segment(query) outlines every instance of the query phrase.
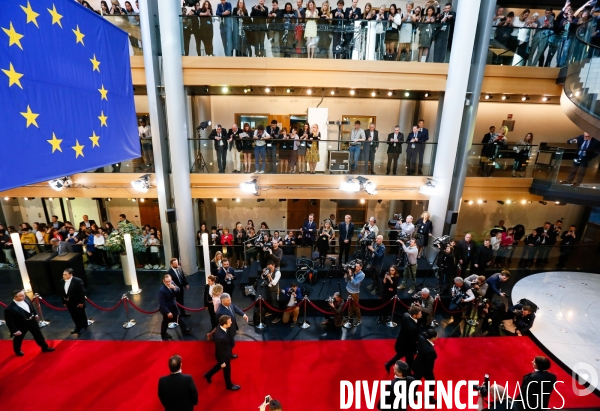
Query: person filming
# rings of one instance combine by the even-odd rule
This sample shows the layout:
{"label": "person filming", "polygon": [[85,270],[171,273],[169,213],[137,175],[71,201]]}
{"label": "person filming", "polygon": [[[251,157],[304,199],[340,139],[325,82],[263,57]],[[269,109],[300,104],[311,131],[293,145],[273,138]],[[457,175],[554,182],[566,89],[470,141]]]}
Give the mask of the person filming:
{"label": "person filming", "polygon": [[331,315],[327,316],[321,325],[326,326],[330,324],[330,320],[333,319],[334,325],[338,328],[342,326],[343,315],[343,311],[345,303],[344,299],[342,298],[340,293],[336,292],[333,297],[328,300],[328,304],[332,312]]}
{"label": "person filming", "polygon": [[349,295],[353,300],[349,307],[348,314],[350,316],[354,316],[354,321],[353,326],[357,326],[361,324],[361,312],[358,306],[359,302],[359,298],[360,286],[365,277],[365,275],[362,270],[362,262],[356,261],[354,269],[348,268],[347,273],[343,276],[347,283],[346,288]]}

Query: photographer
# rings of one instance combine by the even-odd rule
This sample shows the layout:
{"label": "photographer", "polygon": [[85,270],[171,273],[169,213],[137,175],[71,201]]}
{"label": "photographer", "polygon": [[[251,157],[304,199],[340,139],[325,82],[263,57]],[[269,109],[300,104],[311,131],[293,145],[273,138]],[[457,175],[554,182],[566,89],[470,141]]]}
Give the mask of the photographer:
{"label": "photographer", "polygon": [[328,303],[331,308],[332,312],[332,316],[327,316],[325,320],[320,324],[324,326],[328,325],[333,315],[334,323],[336,327],[342,327],[343,314],[342,314],[345,302],[342,298],[340,292],[335,292],[332,298],[328,299]]}
{"label": "photographer", "polygon": [[414,301],[412,305],[420,308],[423,315],[418,322],[421,328],[424,329],[432,324],[433,320],[433,312],[434,300],[430,293],[429,289],[425,288],[418,292],[412,297]]}
{"label": "photographer", "polygon": [[231,294],[235,288],[234,284],[235,276],[235,271],[231,266],[230,268],[230,263],[229,259],[225,258],[223,260],[223,266],[218,269],[217,273],[218,283],[222,285],[225,293]]}
{"label": "photographer", "polygon": [[374,217],[370,217],[369,222],[365,224],[363,228],[360,233],[362,237],[368,236],[369,233],[373,233],[376,237],[378,235],[378,231],[379,231],[378,227],[376,225],[376,218]]}
{"label": "photographer", "polygon": [[507,270],[502,270],[502,273],[496,273],[486,280],[486,282],[488,285],[488,289],[485,298],[492,299],[494,295],[499,295],[506,298],[506,294],[500,290],[501,283],[507,281],[510,276],[510,272]]}
{"label": "photographer", "polygon": [[259,405],[259,411],[267,411],[267,405],[268,407],[268,411],[283,411],[281,404],[278,400],[272,399],[268,402],[264,402],[260,407]]}
{"label": "photographer", "polygon": [[455,332],[460,330],[460,325],[464,312],[463,308],[464,308],[466,304],[474,300],[475,296],[471,289],[460,276],[454,279],[454,286],[452,287],[451,294],[452,299],[448,310],[456,312],[452,314],[454,330],[447,335],[449,336]]}
{"label": "photographer", "polygon": [[373,290],[371,292],[372,295],[378,295],[380,292],[380,279],[382,267],[383,262],[385,253],[385,247],[383,244],[383,235],[378,235],[374,244],[367,246],[367,250],[372,254],[368,257],[367,261],[370,261],[371,267],[371,277],[373,281],[371,285],[366,288]]}
{"label": "photographer", "polygon": [[527,334],[532,326],[534,322],[536,317],[533,311],[531,306],[521,304],[517,304],[508,308],[508,312],[512,317],[513,323],[516,329],[516,335],[521,336]]}
{"label": "photographer", "polygon": [[283,252],[282,248],[279,247],[279,243],[277,242],[272,242],[271,247],[266,250],[265,255],[267,261],[271,261],[274,263],[276,270],[280,270],[280,268],[281,260],[283,256]]}
{"label": "photographer", "polygon": [[270,240],[270,236],[267,234],[259,234],[255,244],[258,249],[258,256],[260,263],[262,269],[266,268],[266,266],[269,260],[270,255],[270,251],[272,247],[272,244]]}
{"label": "photographer", "polygon": [[465,278],[465,283],[467,283],[471,288],[476,296],[477,297],[483,297],[486,295],[488,288],[488,284],[486,283],[486,279],[484,275],[478,276],[477,273]]}
{"label": "photographer", "polygon": [[354,314],[354,321],[353,326],[357,326],[361,324],[361,312],[358,306],[359,302],[359,298],[360,286],[366,275],[362,271],[362,262],[356,261],[354,269],[348,267],[347,273],[343,276],[347,283],[346,289],[353,302],[349,307],[348,314],[351,318]]}
{"label": "photographer", "polygon": [[512,398],[510,398],[506,392],[504,387],[500,385],[494,383],[488,388],[491,392],[492,402],[488,404],[487,408],[484,408],[484,401],[487,400],[487,395],[484,395],[480,390],[479,405],[479,410],[487,411],[496,410],[500,411],[503,410],[518,410],[519,408],[515,403]]}
{"label": "photographer", "polygon": [[402,240],[398,240],[407,256],[408,262],[407,262],[403,276],[402,284],[399,287],[399,289],[403,289],[407,288],[407,282],[409,283],[408,288],[408,294],[412,294],[416,285],[417,261],[418,249],[416,245],[416,240],[411,239],[408,248]]}
{"label": "photographer", "polygon": [[[262,279],[266,281],[267,290],[266,299],[269,304],[277,309],[278,307],[279,281],[281,277],[280,271],[275,269],[275,265],[273,261],[269,261],[266,268],[261,275]],[[272,323],[276,323],[280,321],[280,317],[277,317],[272,320]],[[265,316],[273,315],[273,312],[267,312]]]}
{"label": "photographer", "polygon": [[302,291],[297,286],[296,282],[292,282],[291,286],[282,291],[283,296],[282,301],[285,305],[286,309],[293,307],[295,308],[293,310],[284,312],[282,316],[282,322],[285,324],[289,323],[290,315],[294,316],[293,317],[293,321],[290,327],[295,327],[297,323],[300,310],[299,306],[296,305],[303,300]]}
{"label": "photographer", "polygon": [[411,238],[415,230],[415,227],[413,223],[413,218],[411,215],[408,215],[404,223],[400,218],[397,222],[395,228],[396,229],[400,231],[400,234],[399,232],[401,238]]}
{"label": "photographer", "polygon": [[449,293],[449,292],[453,284],[453,280],[456,275],[456,270],[457,266],[453,248],[448,244],[443,250],[439,252],[436,258],[439,269],[439,274],[438,272],[440,286],[442,287],[442,294]]}

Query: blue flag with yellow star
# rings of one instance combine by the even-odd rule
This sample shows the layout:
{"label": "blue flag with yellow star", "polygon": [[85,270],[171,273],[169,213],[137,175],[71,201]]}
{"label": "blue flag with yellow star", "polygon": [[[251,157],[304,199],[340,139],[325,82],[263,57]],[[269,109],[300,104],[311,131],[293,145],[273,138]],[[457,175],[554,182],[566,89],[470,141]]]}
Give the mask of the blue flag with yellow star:
{"label": "blue flag with yellow star", "polygon": [[0,163],[0,191],[25,185],[58,178],[139,157],[140,151],[130,65],[128,35],[101,17],[72,0],[12,0],[2,2],[0,9],[0,149],[3,159]]}

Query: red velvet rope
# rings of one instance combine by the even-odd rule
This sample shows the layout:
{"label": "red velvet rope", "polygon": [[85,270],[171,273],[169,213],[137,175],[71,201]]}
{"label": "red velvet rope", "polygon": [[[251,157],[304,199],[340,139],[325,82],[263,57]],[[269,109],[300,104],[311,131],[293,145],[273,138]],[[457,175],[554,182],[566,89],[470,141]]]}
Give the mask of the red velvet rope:
{"label": "red velvet rope", "polygon": [[94,307],[102,311],[112,311],[119,307],[122,303],[123,301],[121,298],[119,301],[116,305],[110,308],[104,308],[99,306],[92,301],[87,297],[86,296],[86,300]]}
{"label": "red velvet rope", "polygon": [[62,308],[56,307],[52,305],[47,302],[42,298],[38,298],[38,301],[40,301],[45,305],[51,309],[58,311],[65,311],[68,309],[66,308]]}
{"label": "red velvet rope", "polygon": [[[368,308],[364,307],[357,303],[356,304],[359,308],[368,311],[374,311],[379,310],[385,307],[390,304],[393,300],[393,298],[391,299],[382,305],[378,307],[372,308]],[[355,303],[354,301],[351,302]]]}
{"label": "red velvet rope", "polygon": [[402,306],[406,308],[406,309],[410,309],[410,306],[406,305],[399,297],[398,300]]}
{"label": "red velvet rope", "polygon": [[264,301],[264,304],[270,309],[276,312],[281,313],[289,312],[293,311],[297,308],[301,306],[304,301],[301,302],[295,306],[287,309],[283,310],[278,309],[269,304],[268,302]]}
{"label": "red velvet rope", "polygon": [[4,307],[5,309],[7,306],[8,305],[4,303],[0,301],[0,306]]}
{"label": "red velvet rope", "polygon": [[185,310],[195,312],[199,312],[204,310],[208,307],[194,308],[196,309],[186,307],[178,303],[176,303],[178,307],[183,308]]}
{"label": "red velvet rope", "polygon": [[434,302],[434,306],[432,312],[432,314],[434,317],[437,310],[437,307],[440,299],[439,295],[437,295]]}
{"label": "red velvet rope", "polygon": [[245,309],[244,309],[241,311],[246,312],[256,305],[258,301],[258,299],[256,299],[250,306]]}
{"label": "red velvet rope", "polygon": [[465,306],[463,309],[455,311],[451,311],[445,308],[441,300],[441,298],[439,301],[442,308],[442,309],[448,313],[453,314],[462,313],[460,312],[465,312],[469,307],[470,306]]}
{"label": "red velvet rope", "polygon": [[[333,315],[334,313],[330,311],[327,311],[323,310],[314,304],[312,301],[308,300],[307,300],[310,305],[315,309],[323,314],[329,315]],[[348,303],[346,302],[342,308],[342,311],[344,311]]]}
{"label": "red velvet rope", "polygon": [[131,304],[132,307],[138,311],[144,314],[148,314],[149,315],[157,313],[161,310],[159,309],[158,309],[154,311],[146,311],[140,308],[136,305],[129,299],[127,299],[127,303]]}

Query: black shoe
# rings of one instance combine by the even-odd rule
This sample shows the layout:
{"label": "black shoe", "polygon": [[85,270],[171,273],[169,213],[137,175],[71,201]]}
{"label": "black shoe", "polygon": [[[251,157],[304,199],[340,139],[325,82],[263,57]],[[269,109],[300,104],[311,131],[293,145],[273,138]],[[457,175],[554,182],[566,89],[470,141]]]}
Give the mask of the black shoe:
{"label": "black shoe", "polygon": [[236,354],[232,354],[232,359],[237,359],[238,357],[238,355]]}
{"label": "black shoe", "polygon": [[192,315],[187,312],[183,312],[182,314],[179,314],[184,317],[188,317]]}
{"label": "black shoe", "polygon": [[423,175],[423,173],[420,169],[418,172],[419,175]]}
{"label": "black shoe", "polygon": [[50,352],[55,351],[55,348],[53,347],[45,347],[47,348],[43,348],[42,351],[43,352]]}
{"label": "black shoe", "polygon": [[186,335],[191,335],[192,328],[191,327],[187,329],[182,331],[183,334]]}
{"label": "black shoe", "polygon": [[14,353],[16,354],[14,355],[19,356],[24,356],[24,353],[21,351],[19,351]]}
{"label": "black shoe", "polygon": [[386,175],[390,175],[390,171],[386,171]]}
{"label": "black shoe", "polygon": [[231,385],[233,386],[226,388],[229,390],[236,391],[240,389],[242,387],[238,385]]}
{"label": "black shoe", "polygon": [[161,337],[164,339],[170,339],[174,338],[169,334],[167,333],[165,334],[161,334]]}
{"label": "black shoe", "polygon": [[209,373],[205,373],[204,376],[204,377],[207,381],[209,385],[210,384],[212,383],[211,377],[207,374]]}
{"label": "black shoe", "polygon": [[82,328],[76,332],[78,333],[76,334],[80,335],[84,334],[86,330],[86,328]]}

